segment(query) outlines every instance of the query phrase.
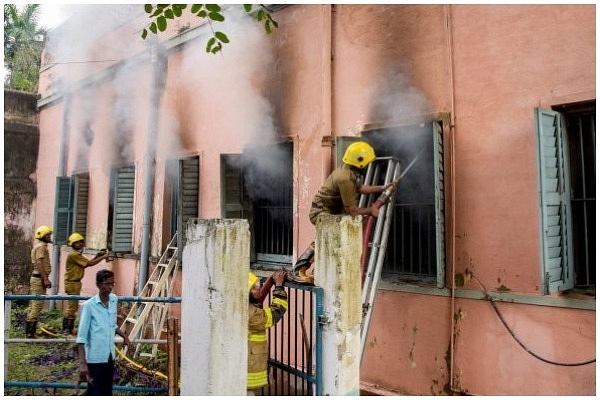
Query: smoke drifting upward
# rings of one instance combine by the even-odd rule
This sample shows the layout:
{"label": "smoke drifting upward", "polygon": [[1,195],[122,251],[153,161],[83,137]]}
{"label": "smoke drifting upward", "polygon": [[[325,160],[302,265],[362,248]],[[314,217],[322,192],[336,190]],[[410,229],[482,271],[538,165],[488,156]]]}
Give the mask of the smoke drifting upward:
{"label": "smoke drifting upward", "polygon": [[238,153],[243,152],[244,181],[252,184],[245,186],[253,199],[265,199],[279,190],[283,178],[291,180],[291,170],[287,167],[291,164],[292,156],[285,145],[273,145],[279,136],[274,117],[274,108],[266,96],[270,89],[269,78],[272,74],[273,57],[270,38],[256,20],[245,13],[240,5],[233,5],[225,10],[225,23],[213,25],[213,29],[225,32],[231,41],[223,47],[221,54],[214,55],[205,53],[204,47],[193,46],[186,50],[180,74],[182,78],[181,85],[192,94],[188,95],[196,104],[205,105],[196,109],[191,118],[196,118],[196,126],[202,126],[205,134],[209,133],[212,137],[225,138],[223,152]]}
{"label": "smoke drifting upward", "polygon": [[434,176],[432,171],[434,151],[433,136],[433,126],[435,122],[431,120],[432,108],[424,94],[410,82],[409,74],[402,66],[395,69],[389,68],[382,73],[382,78],[372,92],[371,113],[373,120],[380,122],[385,128],[379,129],[365,133],[364,137],[374,146],[378,157],[386,156],[399,159],[402,169],[406,168],[412,160],[418,156],[418,160],[404,178],[400,189],[396,194],[402,202],[428,202],[432,198],[434,186],[433,182]]}
{"label": "smoke drifting upward", "polygon": [[[131,36],[123,38],[117,42],[109,38],[122,24],[143,11],[142,5],[64,5],[72,16],[56,28],[50,31],[46,39],[44,63],[55,66],[49,71],[49,85],[41,90],[47,90],[59,96],[68,94],[76,86],[80,87],[73,94],[72,101],[67,112],[70,139],[69,152],[73,152],[77,155],[75,169],[88,167],[89,162],[108,173],[112,165],[133,161],[132,126],[134,107],[140,107],[133,97],[136,80],[136,66],[125,63],[119,66],[110,77],[97,81],[89,81],[87,86],[81,87],[81,83],[91,77],[100,75],[109,68],[142,51],[145,45],[133,28]],[[91,152],[97,146],[102,149]]]}

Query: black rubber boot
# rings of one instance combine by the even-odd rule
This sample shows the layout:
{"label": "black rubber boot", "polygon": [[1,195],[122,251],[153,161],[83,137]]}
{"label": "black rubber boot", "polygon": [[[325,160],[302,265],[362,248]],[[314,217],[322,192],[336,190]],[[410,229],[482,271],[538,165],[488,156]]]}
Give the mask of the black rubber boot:
{"label": "black rubber boot", "polygon": [[25,333],[27,338],[36,338],[37,325],[37,321],[27,321],[26,324],[25,329]]}
{"label": "black rubber boot", "polygon": [[70,318],[63,318],[63,326],[62,328],[63,332],[68,334],[71,335],[73,334],[74,324],[75,320]]}

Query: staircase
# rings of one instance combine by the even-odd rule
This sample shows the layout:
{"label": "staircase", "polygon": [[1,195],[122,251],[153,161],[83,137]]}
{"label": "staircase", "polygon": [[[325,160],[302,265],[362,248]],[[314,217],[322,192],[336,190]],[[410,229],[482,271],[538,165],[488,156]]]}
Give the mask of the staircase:
{"label": "staircase", "polygon": [[[122,331],[128,334],[129,339],[133,342],[134,339],[147,339],[151,338],[155,340],[161,339],[167,318],[170,304],[162,302],[145,302],[144,301],[134,303],[127,316],[120,327]],[[177,245],[177,233],[176,233],[165,250],[141,292],[139,296],[143,298],[169,297],[172,295],[173,287],[179,268],[178,252]],[[158,344],[152,344],[152,349],[150,353],[141,353],[142,343],[132,344],[131,347],[135,347],[134,356],[140,356],[155,357],[158,348]],[[130,350],[125,347],[126,354]]]}

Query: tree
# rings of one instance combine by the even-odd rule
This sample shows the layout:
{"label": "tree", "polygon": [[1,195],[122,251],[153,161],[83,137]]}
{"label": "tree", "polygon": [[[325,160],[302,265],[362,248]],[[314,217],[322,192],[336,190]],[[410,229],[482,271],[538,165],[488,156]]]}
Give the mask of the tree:
{"label": "tree", "polygon": [[4,83],[7,88],[31,92],[37,91],[43,41],[46,30],[38,25],[38,20],[41,4],[27,4],[20,8],[14,4],[4,4],[4,65],[7,72]]}
{"label": "tree", "polygon": [[[191,13],[202,19],[206,19],[210,27],[213,34],[207,41],[206,52],[215,54],[221,51],[223,44],[229,43],[229,39],[226,34],[221,31],[214,31],[212,22],[222,22],[226,19],[222,12],[221,6],[217,4],[194,4],[188,9]],[[152,21],[147,27],[143,29],[141,36],[145,40],[149,31],[155,34],[165,31],[167,28],[169,20],[173,20],[180,17],[187,8],[187,4],[161,4],[157,5],[145,4],[144,9]],[[256,12],[256,19],[264,24],[265,33],[269,34],[278,26],[277,22],[273,19],[267,7],[263,5],[244,4],[243,7],[245,12],[250,14]]]}

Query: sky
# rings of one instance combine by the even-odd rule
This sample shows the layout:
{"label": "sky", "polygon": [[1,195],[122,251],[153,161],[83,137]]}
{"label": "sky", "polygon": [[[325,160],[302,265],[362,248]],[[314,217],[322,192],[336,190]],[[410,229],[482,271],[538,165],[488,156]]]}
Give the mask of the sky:
{"label": "sky", "polygon": [[68,5],[54,4],[42,4],[39,19],[39,25],[44,27],[50,29],[54,28],[62,22],[69,16],[70,12]]}

